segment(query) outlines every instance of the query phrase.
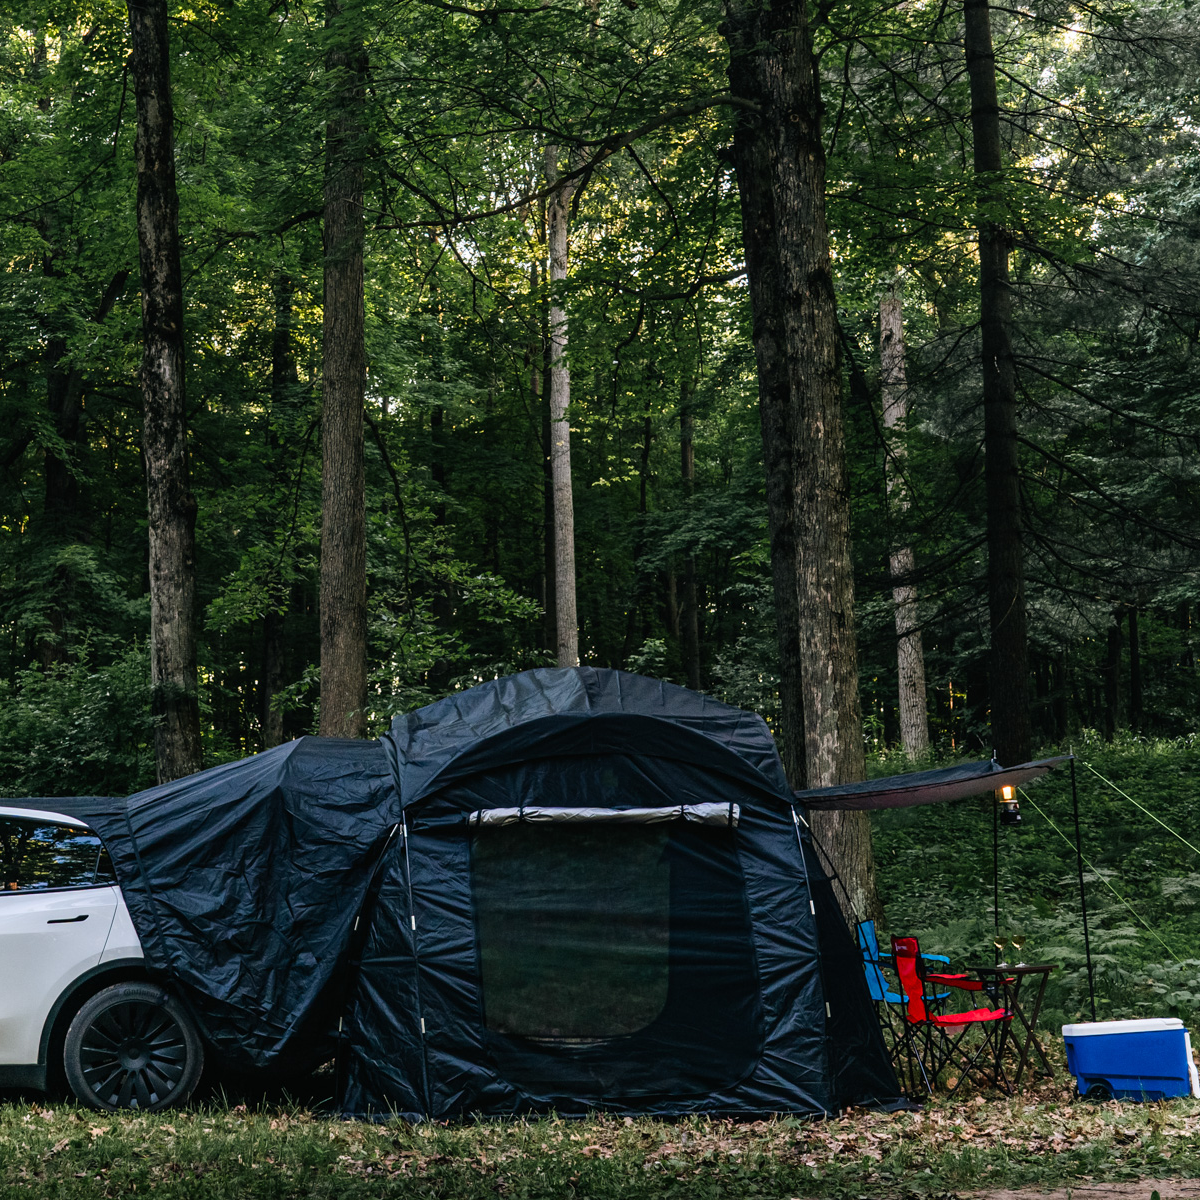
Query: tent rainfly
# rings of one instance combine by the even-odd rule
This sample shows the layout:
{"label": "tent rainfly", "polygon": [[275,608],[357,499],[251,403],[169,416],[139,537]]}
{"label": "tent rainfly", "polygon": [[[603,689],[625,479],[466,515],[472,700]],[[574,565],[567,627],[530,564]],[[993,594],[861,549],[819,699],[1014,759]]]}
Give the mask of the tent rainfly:
{"label": "tent rainfly", "polygon": [[[96,828],[109,850],[151,970],[186,1000],[209,1046],[228,1062],[269,1068],[336,1052],[342,1111],[428,1117],[519,1113],[820,1114],[853,1104],[892,1105],[900,1099],[855,947],[798,807],[876,807],[917,792],[939,799],[992,789],[1001,775],[992,763],[815,792],[792,793],[767,726],[759,717],[679,687],[609,669],[537,669],[484,684],[397,719],[379,743],[308,738],[120,800],[82,798],[17,802],[76,814]],[[1030,779],[1050,762],[1019,768]]]}

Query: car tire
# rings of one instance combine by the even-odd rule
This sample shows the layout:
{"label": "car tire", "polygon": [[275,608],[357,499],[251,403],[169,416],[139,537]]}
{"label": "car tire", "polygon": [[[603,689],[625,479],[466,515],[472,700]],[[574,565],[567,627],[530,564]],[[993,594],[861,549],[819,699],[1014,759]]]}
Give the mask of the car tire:
{"label": "car tire", "polygon": [[76,1014],[67,1031],[62,1057],[68,1086],[80,1102],[95,1109],[154,1111],[185,1103],[197,1085],[203,1068],[203,1046],[192,1022],[182,1005],[159,987],[148,983],[132,982],[109,986],[87,1000]]}

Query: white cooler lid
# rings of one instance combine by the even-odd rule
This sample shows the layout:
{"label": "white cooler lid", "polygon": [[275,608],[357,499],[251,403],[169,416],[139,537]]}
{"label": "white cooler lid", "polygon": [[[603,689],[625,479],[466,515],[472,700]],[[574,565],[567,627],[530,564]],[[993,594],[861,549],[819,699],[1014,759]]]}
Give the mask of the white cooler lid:
{"label": "white cooler lid", "polygon": [[1068,1024],[1062,1027],[1062,1036],[1090,1036],[1173,1030],[1183,1029],[1183,1022],[1177,1018],[1147,1018],[1143,1019],[1114,1020],[1089,1023]]}

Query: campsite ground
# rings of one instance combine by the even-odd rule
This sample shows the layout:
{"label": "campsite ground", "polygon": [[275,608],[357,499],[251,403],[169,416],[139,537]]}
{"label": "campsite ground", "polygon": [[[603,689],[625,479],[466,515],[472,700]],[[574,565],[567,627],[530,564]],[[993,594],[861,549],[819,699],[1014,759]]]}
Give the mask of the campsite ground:
{"label": "campsite ground", "polygon": [[938,1102],[920,1113],[884,1114],[855,1111],[822,1123],[784,1119],[751,1123],[606,1118],[419,1125],[333,1121],[294,1105],[213,1103],[166,1114],[118,1117],[23,1098],[0,1105],[0,1196],[113,1197],[153,1193],[160,1200],[206,1197],[252,1200],[314,1196],[353,1200],[384,1196],[435,1197],[445,1200],[588,1197],[597,1200],[818,1197],[923,1200],[1012,1200],[1049,1192],[1055,1200],[1144,1200],[1200,1197],[1200,1101],[1143,1104],[1080,1101],[1061,1078],[1014,1099],[976,1096]]}

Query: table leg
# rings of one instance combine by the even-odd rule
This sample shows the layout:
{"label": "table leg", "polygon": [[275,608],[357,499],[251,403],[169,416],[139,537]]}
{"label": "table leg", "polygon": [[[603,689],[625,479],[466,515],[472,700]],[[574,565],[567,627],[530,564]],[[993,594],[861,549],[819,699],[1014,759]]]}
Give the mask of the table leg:
{"label": "table leg", "polygon": [[1048,972],[1042,974],[1039,988],[1032,1007],[1032,1016],[1028,1019],[1016,1000],[1019,991],[1020,977],[1018,979],[1018,986],[1013,993],[1013,1006],[1014,1016],[1019,1018],[1025,1030],[1025,1036],[1021,1045],[1017,1070],[1014,1080],[1014,1088],[1018,1087],[1029,1059],[1030,1046],[1035,1050],[1049,1076],[1053,1078],[1053,1071],[1035,1034],[1036,1024],[1040,1011],[1048,978]]}
{"label": "table leg", "polygon": [[[1005,1006],[1010,1012],[1019,1013],[1019,996],[1024,976],[1017,976],[1014,985],[1009,986],[1002,975],[999,979],[1000,990]],[[1009,1039],[1014,1037],[1011,1020],[1005,1022],[1000,1037],[996,1058],[996,1082],[999,1087],[1002,1058]],[[1010,1094],[1015,1091],[1020,1077],[1020,1057],[1018,1063],[1018,1071],[1011,1088],[1005,1086],[1004,1090]]]}
{"label": "table leg", "polygon": [[1029,1039],[1032,1045],[1041,1061],[1047,1075],[1053,1077],[1054,1073],[1036,1035],[1036,1026],[1049,976],[1048,972],[1042,975],[1040,984],[1034,1004],[1031,1018],[1029,1024]]}

